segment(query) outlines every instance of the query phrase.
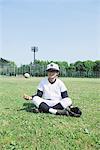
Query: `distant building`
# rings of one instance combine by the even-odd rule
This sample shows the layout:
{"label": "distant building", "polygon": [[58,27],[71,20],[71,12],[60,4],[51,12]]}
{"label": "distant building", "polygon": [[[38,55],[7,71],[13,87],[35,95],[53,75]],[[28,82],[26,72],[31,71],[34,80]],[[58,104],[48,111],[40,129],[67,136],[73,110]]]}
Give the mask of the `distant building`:
{"label": "distant building", "polygon": [[0,66],[4,66],[9,63],[11,62],[5,59],[1,58],[0,59]]}
{"label": "distant building", "polygon": [[6,60],[7,59],[0,58],[0,74],[3,75],[7,75],[8,74],[10,65],[10,61]]}

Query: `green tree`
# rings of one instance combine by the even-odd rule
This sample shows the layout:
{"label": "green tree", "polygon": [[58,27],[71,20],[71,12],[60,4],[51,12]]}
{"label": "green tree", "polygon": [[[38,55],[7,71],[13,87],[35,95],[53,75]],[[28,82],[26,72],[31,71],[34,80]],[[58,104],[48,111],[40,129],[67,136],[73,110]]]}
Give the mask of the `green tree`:
{"label": "green tree", "polygon": [[93,69],[95,65],[95,63],[93,61],[89,60],[85,61],[83,63],[85,67],[86,72],[88,77],[93,76]]}
{"label": "green tree", "polygon": [[78,61],[76,62],[75,62],[74,66],[75,66],[77,74],[75,75],[78,76],[83,76],[83,71],[84,73],[85,69],[84,65],[82,61]]}
{"label": "green tree", "polygon": [[100,60],[96,60],[95,63],[95,64],[93,68],[94,71],[99,71],[100,73]]}
{"label": "green tree", "polygon": [[94,67],[93,68],[94,73],[96,77],[100,77],[100,60],[96,60],[95,63]]}

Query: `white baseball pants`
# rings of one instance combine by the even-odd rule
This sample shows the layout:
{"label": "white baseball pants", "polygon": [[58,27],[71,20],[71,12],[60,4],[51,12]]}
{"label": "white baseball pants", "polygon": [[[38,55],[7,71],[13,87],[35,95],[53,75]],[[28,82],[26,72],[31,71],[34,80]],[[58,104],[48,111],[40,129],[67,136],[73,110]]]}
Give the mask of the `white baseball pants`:
{"label": "white baseball pants", "polygon": [[41,98],[38,96],[34,96],[32,100],[32,101],[37,108],[39,108],[39,105],[43,102],[47,104],[48,106],[52,107],[58,104],[59,103],[64,107],[62,108],[66,108],[72,104],[72,102],[71,98],[68,97],[61,100],[48,100]]}

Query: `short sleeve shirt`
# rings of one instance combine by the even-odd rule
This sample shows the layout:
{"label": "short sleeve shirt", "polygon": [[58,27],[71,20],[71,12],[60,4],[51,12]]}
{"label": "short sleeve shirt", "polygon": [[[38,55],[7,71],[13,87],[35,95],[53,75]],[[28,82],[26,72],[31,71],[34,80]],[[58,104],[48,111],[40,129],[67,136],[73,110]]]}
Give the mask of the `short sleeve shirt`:
{"label": "short sleeve shirt", "polygon": [[46,79],[43,79],[40,83],[38,87],[38,91],[39,90],[43,92],[43,97],[44,99],[57,100],[61,100],[62,99],[61,94],[61,92],[67,91],[67,89],[63,82],[59,79],[57,78],[55,82],[52,84],[48,81],[48,78],[44,78]]}

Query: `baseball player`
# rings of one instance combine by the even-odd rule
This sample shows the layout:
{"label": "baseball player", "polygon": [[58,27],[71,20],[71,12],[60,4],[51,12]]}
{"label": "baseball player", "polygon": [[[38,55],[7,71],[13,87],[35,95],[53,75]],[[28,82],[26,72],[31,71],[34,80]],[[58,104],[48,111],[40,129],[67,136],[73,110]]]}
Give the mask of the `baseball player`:
{"label": "baseball player", "polygon": [[72,102],[71,98],[69,98],[66,86],[64,84],[58,77],[59,73],[59,67],[58,65],[54,63],[51,63],[47,65],[47,69],[46,70],[48,74],[48,77],[43,79],[40,83],[37,90],[37,94],[32,96],[24,95],[23,98],[27,100],[32,100],[33,104],[37,107],[36,112],[53,113],[51,114],[59,115],[74,116],[79,117],[81,114],[81,112],[78,107],[74,107],[72,106]]}

